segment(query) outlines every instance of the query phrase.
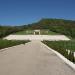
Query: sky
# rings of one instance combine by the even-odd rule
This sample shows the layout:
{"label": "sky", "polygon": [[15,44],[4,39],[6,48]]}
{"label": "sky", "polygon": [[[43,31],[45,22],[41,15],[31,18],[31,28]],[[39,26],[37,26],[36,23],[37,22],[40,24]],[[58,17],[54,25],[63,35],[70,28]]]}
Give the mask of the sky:
{"label": "sky", "polygon": [[0,0],[0,24],[3,25],[13,25],[11,26],[16,25],[21,25],[30,24],[38,21],[43,18],[53,18],[62,19],[75,20],[75,0]]}

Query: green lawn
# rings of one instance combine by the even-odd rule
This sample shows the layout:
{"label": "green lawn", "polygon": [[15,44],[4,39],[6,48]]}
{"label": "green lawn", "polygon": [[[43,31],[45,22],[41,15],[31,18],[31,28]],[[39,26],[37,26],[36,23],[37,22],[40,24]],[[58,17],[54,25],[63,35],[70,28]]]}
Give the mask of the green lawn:
{"label": "green lawn", "polygon": [[75,40],[71,40],[69,41],[45,41],[45,43],[46,43],[51,47],[56,49],[57,48],[61,49],[60,48],[67,50],[66,49],[70,50],[75,51]]}
{"label": "green lawn", "polygon": [[[75,63],[75,59],[74,55],[75,49],[75,40],[72,40],[68,41],[43,41],[43,43],[44,43],[53,49],[57,51],[63,55],[64,56],[71,61]],[[70,53],[68,53],[68,50],[70,50]]]}
{"label": "green lawn", "polygon": [[24,35],[33,34],[31,33],[26,33],[26,31],[19,31],[21,32],[17,32],[13,34],[20,35]]}
{"label": "green lawn", "polygon": [[48,34],[45,35],[58,35],[60,34],[55,32],[49,31]]}
{"label": "green lawn", "polygon": [[24,44],[28,42],[29,41],[20,41],[16,40],[12,41],[13,40],[4,40],[0,39],[0,49],[1,49],[13,46],[21,44]]}
{"label": "green lawn", "polygon": [[[22,31],[14,33],[16,35],[33,35],[34,34],[33,30],[26,30],[28,31],[24,30],[26,31]],[[41,30],[41,35],[58,35],[60,33],[56,33],[48,30],[49,31],[45,30]]]}

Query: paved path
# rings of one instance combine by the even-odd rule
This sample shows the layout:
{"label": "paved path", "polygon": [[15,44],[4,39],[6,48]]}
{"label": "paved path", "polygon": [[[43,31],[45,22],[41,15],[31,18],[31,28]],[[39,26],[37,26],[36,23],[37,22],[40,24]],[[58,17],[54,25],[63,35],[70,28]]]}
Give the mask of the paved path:
{"label": "paved path", "polygon": [[75,75],[75,71],[72,69],[67,65],[55,54],[47,49],[41,42],[37,41],[33,41],[26,44],[27,45],[22,45],[15,47],[7,49],[4,51],[0,51],[0,75]]}

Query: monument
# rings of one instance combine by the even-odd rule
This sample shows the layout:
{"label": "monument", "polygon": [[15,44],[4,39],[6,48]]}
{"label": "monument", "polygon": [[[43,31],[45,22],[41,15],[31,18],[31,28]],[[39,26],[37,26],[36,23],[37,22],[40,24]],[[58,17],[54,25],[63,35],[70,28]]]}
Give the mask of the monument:
{"label": "monument", "polygon": [[34,30],[34,35],[39,34],[40,36],[40,30]]}

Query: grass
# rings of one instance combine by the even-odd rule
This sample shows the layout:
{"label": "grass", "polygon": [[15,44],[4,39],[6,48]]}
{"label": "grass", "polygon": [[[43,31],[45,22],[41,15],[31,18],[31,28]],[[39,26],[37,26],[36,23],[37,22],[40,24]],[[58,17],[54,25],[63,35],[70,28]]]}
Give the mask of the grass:
{"label": "grass", "polygon": [[[24,30],[26,31],[22,31],[14,33],[16,35],[34,35],[34,31],[32,30],[26,30],[28,31]],[[59,35],[59,33],[54,32],[47,30],[41,30],[41,35]],[[37,33],[36,32],[36,34],[37,34]]]}
{"label": "grass", "polygon": [[22,31],[14,33],[16,35],[27,35],[30,34],[28,35],[33,34],[32,32],[28,33],[25,31]]}
{"label": "grass", "polygon": [[72,40],[68,41],[46,41],[46,43],[47,43],[52,47],[54,48],[57,47],[60,49],[60,48],[65,49],[66,49],[70,50],[75,51],[75,40]]}
{"label": "grass", "polygon": [[[71,61],[75,63],[75,59],[74,55],[75,49],[75,40],[72,40],[68,41],[43,41],[43,43],[44,43],[53,49],[57,51],[63,55],[64,56]],[[70,51],[69,53],[67,52]]]}
{"label": "grass", "polygon": [[45,35],[58,35],[60,34],[52,31],[50,31]]}
{"label": "grass", "polygon": [[21,44],[24,44],[28,42],[29,41],[20,41],[16,40],[12,41],[13,40],[4,40],[0,39],[0,49],[1,49],[13,46]]}

